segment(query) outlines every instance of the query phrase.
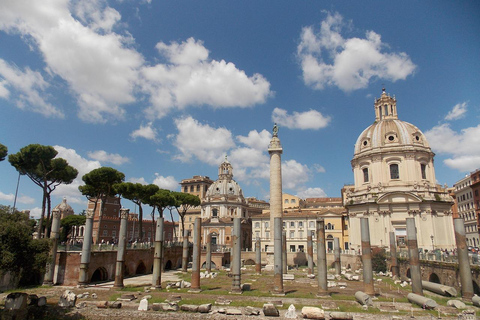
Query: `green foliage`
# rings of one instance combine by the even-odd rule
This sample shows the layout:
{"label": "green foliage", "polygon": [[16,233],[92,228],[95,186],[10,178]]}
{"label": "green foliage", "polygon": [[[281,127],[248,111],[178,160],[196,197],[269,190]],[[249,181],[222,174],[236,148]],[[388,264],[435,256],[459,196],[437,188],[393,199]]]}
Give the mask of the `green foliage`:
{"label": "green foliage", "polygon": [[163,210],[169,206],[173,206],[177,203],[175,199],[172,195],[172,191],[164,189],[159,189],[155,194],[150,197],[148,204],[158,210],[160,217],[163,217]]}
{"label": "green foliage", "polygon": [[0,206],[0,273],[11,272],[21,277],[20,284],[25,285],[34,284],[45,271],[45,265],[48,259],[50,243],[48,239],[33,239],[32,234],[34,230],[34,221],[30,220],[27,214],[16,211],[12,214],[10,207],[4,206]]}
{"label": "green foliage", "polygon": [[86,221],[86,216],[84,215],[69,215],[61,220],[61,225],[60,223],[61,228],[62,228],[60,232],[59,239],[62,242],[67,240],[67,238],[71,231],[73,226],[80,226],[85,225]]}
{"label": "green foliage", "polygon": [[179,215],[182,228],[182,230],[185,230],[184,222],[187,211],[192,208],[200,205],[201,201],[199,197],[198,196],[187,193],[177,192],[172,192],[172,196],[174,197],[175,201],[175,206]]}
{"label": "green foliage", "polygon": [[385,250],[381,248],[373,247],[372,250],[372,267],[373,271],[378,272],[386,272],[387,270],[386,256],[386,252]]}
{"label": "green foliage", "polygon": [[43,190],[42,210],[39,227],[37,231],[40,235],[45,213],[45,204],[48,203],[48,218],[50,215],[50,207],[51,205],[50,196],[57,186],[61,184],[70,184],[77,177],[78,172],[75,168],[71,167],[65,159],[59,158],[55,158],[58,153],[52,146],[47,146],[36,144],[31,144],[22,148],[18,153],[9,155],[8,159],[10,163],[21,175],[26,175],[37,185]]}
{"label": "green foliage", "polygon": [[0,162],[5,160],[6,157],[8,153],[8,148],[2,144],[0,144]]}
{"label": "green foliage", "polygon": [[109,167],[102,167],[93,170],[83,176],[82,179],[86,185],[78,187],[83,195],[90,199],[91,198],[101,198],[103,199],[107,197],[116,195],[116,192],[113,186],[124,181],[125,175],[117,170]]}

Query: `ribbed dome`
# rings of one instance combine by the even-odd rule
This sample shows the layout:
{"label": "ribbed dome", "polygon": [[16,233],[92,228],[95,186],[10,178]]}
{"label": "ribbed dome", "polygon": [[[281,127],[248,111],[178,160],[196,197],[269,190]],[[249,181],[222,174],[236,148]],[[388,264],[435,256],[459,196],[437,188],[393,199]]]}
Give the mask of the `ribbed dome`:
{"label": "ribbed dome", "polygon": [[386,94],[385,90],[383,90],[381,97],[375,100],[375,122],[361,133],[356,142],[354,154],[356,156],[362,153],[381,152],[378,148],[400,149],[404,150],[409,149],[427,151],[431,151],[426,138],[419,128],[409,123],[398,119],[396,103],[396,99]]}
{"label": "ribbed dome", "polygon": [[54,211],[56,209],[60,211],[62,217],[69,215],[74,214],[74,210],[73,209],[67,202],[66,198],[64,197],[61,203],[54,207]]}
{"label": "ribbed dome", "polygon": [[355,155],[378,148],[387,147],[391,148],[396,147],[400,148],[411,147],[430,148],[426,138],[420,129],[410,123],[396,119],[389,119],[376,122],[364,130],[357,139],[355,146]]}
{"label": "ribbed dome", "polygon": [[235,196],[239,196],[243,198],[243,192],[242,190],[236,181],[232,180],[216,180],[208,189],[206,195],[211,197],[216,196],[222,195]]}

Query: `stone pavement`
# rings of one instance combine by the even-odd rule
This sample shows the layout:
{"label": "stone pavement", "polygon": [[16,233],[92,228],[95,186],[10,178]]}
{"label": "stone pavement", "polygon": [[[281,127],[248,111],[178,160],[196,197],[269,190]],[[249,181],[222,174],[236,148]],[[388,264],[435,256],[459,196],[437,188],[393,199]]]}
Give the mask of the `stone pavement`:
{"label": "stone pavement", "polygon": [[[152,274],[147,274],[145,275],[135,276],[124,279],[124,286],[150,286],[152,283]],[[175,270],[170,270],[162,272],[162,282],[175,282],[182,280],[178,276],[179,271]],[[111,282],[107,282],[96,284],[92,284],[87,287],[106,288],[110,288],[114,286],[114,281],[109,281]]]}

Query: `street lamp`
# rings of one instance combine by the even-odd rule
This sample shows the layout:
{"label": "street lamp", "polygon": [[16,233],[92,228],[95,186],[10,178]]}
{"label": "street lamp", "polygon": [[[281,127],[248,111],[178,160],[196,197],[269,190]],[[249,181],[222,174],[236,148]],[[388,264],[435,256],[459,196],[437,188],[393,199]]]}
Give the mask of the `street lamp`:
{"label": "street lamp", "polygon": [[432,250],[434,250],[434,236],[432,235],[430,236],[432,243]]}

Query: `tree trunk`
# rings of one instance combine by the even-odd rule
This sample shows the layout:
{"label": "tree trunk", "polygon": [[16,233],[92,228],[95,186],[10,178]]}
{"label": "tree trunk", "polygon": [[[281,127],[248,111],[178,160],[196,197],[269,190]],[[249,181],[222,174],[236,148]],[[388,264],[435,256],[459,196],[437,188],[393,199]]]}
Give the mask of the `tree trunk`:
{"label": "tree trunk", "polygon": [[176,239],[177,237],[175,225],[172,212],[172,209],[169,209],[172,223],[173,223],[173,239]]}
{"label": "tree trunk", "polygon": [[37,237],[38,239],[42,238],[42,227],[45,215],[46,200],[46,196],[45,189],[43,191],[42,210],[41,215],[38,226],[37,227]]}
{"label": "tree trunk", "polygon": [[51,199],[50,194],[47,194],[47,222],[45,228],[45,232],[46,238],[50,238],[50,234],[52,222],[50,218],[51,218]]}
{"label": "tree trunk", "polygon": [[154,206],[151,214],[152,220],[152,237],[150,239],[150,243],[153,244],[153,240],[155,239],[156,229],[155,221],[154,218],[155,208]]}

